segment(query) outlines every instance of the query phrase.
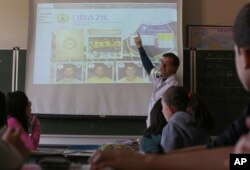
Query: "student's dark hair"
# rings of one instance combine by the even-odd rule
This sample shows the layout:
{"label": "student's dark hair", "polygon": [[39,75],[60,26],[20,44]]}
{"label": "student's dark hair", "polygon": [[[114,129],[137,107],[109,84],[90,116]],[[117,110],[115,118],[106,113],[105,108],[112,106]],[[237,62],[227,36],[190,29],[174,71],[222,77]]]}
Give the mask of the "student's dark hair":
{"label": "student's dark hair", "polygon": [[159,99],[154,105],[150,113],[150,126],[144,131],[144,135],[146,136],[150,136],[152,134],[156,134],[154,135],[160,134],[160,135],[162,134],[162,130],[165,126],[167,123],[167,122],[162,112],[162,110],[161,99]]}
{"label": "student's dark hair", "polygon": [[240,48],[245,47],[243,48],[248,48],[250,51],[250,3],[248,3],[242,8],[236,17],[233,26],[233,36],[235,44]]}
{"label": "student's dark hair", "polygon": [[6,106],[7,114],[8,116],[12,116],[16,118],[22,125],[25,131],[28,133],[29,124],[28,119],[26,112],[29,102],[28,98],[24,92],[20,91],[14,91],[16,92],[11,92],[7,94],[6,101]]}
{"label": "student's dark hair", "polygon": [[168,57],[173,58],[173,66],[177,67],[178,68],[180,64],[179,58],[173,53],[166,53],[162,55],[164,56],[162,57]]}
{"label": "student's dark hair", "polygon": [[184,87],[182,86],[172,86],[163,94],[162,99],[167,105],[170,105],[176,109],[176,111],[183,111],[188,113],[189,117],[189,122],[187,122],[193,125],[193,126],[205,129],[210,130],[213,128],[213,121],[210,112],[200,97],[196,93],[192,93]]}
{"label": "student's dark hair", "polygon": [[6,111],[6,99],[5,95],[1,90],[0,92],[0,128],[4,126],[5,125],[6,125],[7,118]]}

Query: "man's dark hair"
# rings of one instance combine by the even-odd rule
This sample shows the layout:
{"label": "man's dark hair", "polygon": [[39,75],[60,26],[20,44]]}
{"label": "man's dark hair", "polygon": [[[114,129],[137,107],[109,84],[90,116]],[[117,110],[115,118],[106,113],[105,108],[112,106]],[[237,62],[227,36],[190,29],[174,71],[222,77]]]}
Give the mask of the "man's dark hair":
{"label": "man's dark hair", "polygon": [[173,53],[166,53],[162,55],[164,56],[162,57],[168,57],[173,58],[174,62],[173,60],[173,66],[178,67],[179,67],[180,63],[179,58]]}
{"label": "man's dark hair", "polygon": [[240,11],[236,18],[235,19],[233,27],[233,34],[234,42],[239,48],[243,48],[242,47],[250,49],[250,3],[249,3],[243,7]]}

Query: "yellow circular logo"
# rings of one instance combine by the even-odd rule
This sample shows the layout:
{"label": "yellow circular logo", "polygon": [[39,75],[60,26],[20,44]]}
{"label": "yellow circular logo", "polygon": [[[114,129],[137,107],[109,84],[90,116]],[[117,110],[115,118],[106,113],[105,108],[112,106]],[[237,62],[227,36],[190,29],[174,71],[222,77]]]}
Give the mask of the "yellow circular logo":
{"label": "yellow circular logo", "polygon": [[67,23],[69,19],[68,15],[64,14],[61,14],[57,16],[57,21],[60,23]]}

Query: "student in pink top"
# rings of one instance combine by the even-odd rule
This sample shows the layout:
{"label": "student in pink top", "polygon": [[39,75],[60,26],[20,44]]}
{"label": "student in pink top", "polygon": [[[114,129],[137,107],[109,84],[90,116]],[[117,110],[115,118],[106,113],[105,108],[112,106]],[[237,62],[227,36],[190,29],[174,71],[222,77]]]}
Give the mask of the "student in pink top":
{"label": "student in pink top", "polygon": [[16,129],[20,129],[21,133],[21,138],[24,143],[25,143],[26,147],[30,149],[32,152],[32,150],[36,150],[38,146],[40,138],[40,125],[39,120],[35,117],[36,116],[31,114],[31,103],[25,93],[21,91],[16,91],[7,94],[6,103],[7,114],[8,116],[7,121],[7,125],[8,127],[12,127]]}

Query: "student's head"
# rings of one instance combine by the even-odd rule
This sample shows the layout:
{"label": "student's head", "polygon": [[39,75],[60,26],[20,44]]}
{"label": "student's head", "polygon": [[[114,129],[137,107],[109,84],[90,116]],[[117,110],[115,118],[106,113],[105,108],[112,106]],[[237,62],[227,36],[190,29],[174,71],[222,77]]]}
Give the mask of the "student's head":
{"label": "student's head", "polygon": [[6,125],[7,116],[6,115],[6,109],[5,111],[6,105],[6,98],[4,93],[0,91],[0,128],[4,126],[5,125]]}
{"label": "student's head", "polygon": [[182,111],[187,113],[189,118],[189,123],[195,126],[203,128],[210,130],[212,127],[212,119],[208,109],[207,108],[198,95],[194,93],[192,93],[184,87],[182,86],[173,86],[171,87],[165,91],[162,97],[162,107],[163,107],[162,111],[167,121],[169,121],[172,116],[178,111]]}
{"label": "student's head", "polygon": [[167,77],[172,75],[176,73],[179,67],[180,63],[179,59],[175,54],[171,53],[165,53],[160,59],[160,72],[163,77]]}
{"label": "student's head", "polygon": [[162,134],[162,130],[165,126],[167,123],[167,122],[162,112],[162,110],[161,99],[159,99],[154,105],[150,113],[150,126],[145,130],[144,135],[148,135],[155,134],[155,135],[160,134],[160,135]]}
{"label": "student's head", "polygon": [[180,111],[186,111],[187,106],[188,104],[189,98],[188,94],[188,90],[180,86],[172,86],[163,93],[162,97],[162,101],[161,101],[163,109],[162,111],[167,121],[172,117],[175,112]]}
{"label": "student's head", "polygon": [[236,69],[240,80],[244,87],[247,91],[250,91],[250,3],[246,5],[241,9],[234,22],[233,29],[233,35],[235,47],[235,57]]}
{"label": "student's head", "polygon": [[26,132],[28,132],[28,128],[29,124],[28,121],[28,117],[31,111],[31,104],[28,99],[28,98],[24,92],[20,91],[14,91],[16,92],[11,92],[7,94],[6,101],[6,106],[7,114],[8,116],[12,116],[14,117],[21,122],[22,125]]}

